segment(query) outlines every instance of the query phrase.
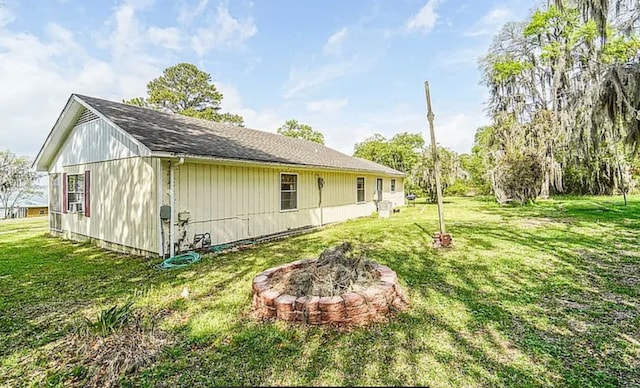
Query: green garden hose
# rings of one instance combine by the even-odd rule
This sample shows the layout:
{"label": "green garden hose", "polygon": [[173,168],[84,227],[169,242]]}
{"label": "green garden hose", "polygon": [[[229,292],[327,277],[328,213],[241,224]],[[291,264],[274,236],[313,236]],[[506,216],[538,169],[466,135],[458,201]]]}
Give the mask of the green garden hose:
{"label": "green garden hose", "polygon": [[166,259],[162,263],[161,267],[166,269],[175,268],[183,268],[196,262],[200,261],[200,254],[193,252],[187,252],[187,253],[174,256]]}

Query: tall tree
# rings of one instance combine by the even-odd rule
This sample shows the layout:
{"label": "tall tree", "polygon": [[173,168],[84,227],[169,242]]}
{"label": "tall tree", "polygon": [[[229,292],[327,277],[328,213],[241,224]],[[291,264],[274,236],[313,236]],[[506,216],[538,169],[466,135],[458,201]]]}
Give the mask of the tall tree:
{"label": "tall tree", "polygon": [[601,37],[606,39],[609,35],[608,26],[610,22],[621,32],[628,35],[635,29],[637,29],[640,18],[640,0],[554,0],[555,5],[562,9],[566,6],[576,6],[582,13],[584,20],[593,20],[596,24],[598,28],[598,32]]}
{"label": "tall tree", "polygon": [[145,106],[157,109],[218,122],[227,123],[239,126],[243,126],[243,118],[239,115],[228,113],[220,113],[220,105],[223,99],[223,95],[217,89],[213,83],[210,74],[198,69],[195,65],[187,63],[180,63],[164,70],[162,75],[154,79],[147,84],[147,98],[137,97],[123,102],[138,106]]}
{"label": "tall tree", "polygon": [[5,217],[10,217],[16,204],[27,195],[38,193],[38,188],[36,182],[39,176],[36,172],[31,169],[31,164],[28,158],[18,156],[7,150],[5,151],[0,151],[0,203],[4,209],[5,213]]}
{"label": "tall tree", "polygon": [[490,154],[492,147],[491,143],[492,137],[493,127],[485,126],[477,129],[476,131],[474,144],[469,155],[462,154],[459,158],[462,169],[468,172],[469,176],[469,183],[473,190],[478,194],[487,195],[491,193],[491,182],[489,172],[492,166],[492,158]]}
{"label": "tall tree", "polygon": [[321,132],[313,130],[311,126],[304,124],[299,123],[297,120],[292,119],[286,121],[282,126],[277,129],[277,133],[278,133],[284,136],[295,138],[299,138],[325,145],[324,144],[324,136]]}
{"label": "tall tree", "polygon": [[[607,25],[607,40],[599,38],[598,24],[567,2],[537,10],[525,23],[508,23],[495,39],[488,53],[481,62],[484,80],[490,91],[489,112],[494,120],[490,151],[484,154],[491,160],[492,168],[499,166],[506,172],[499,175],[501,182],[507,182],[506,176],[518,169],[506,169],[507,163],[501,163],[499,159],[508,156],[514,161],[520,161],[525,154],[532,163],[542,163],[543,178],[540,190],[527,190],[528,194],[540,191],[544,196],[553,189],[558,192],[584,190],[593,194],[610,193],[615,186],[624,193],[627,168],[623,140],[630,144],[637,144],[640,139],[640,120],[637,114],[640,107],[640,95],[637,91],[640,79],[637,65],[639,44],[635,37],[619,33]],[[537,178],[526,181],[535,184]]]}
{"label": "tall tree", "polygon": [[406,173],[410,173],[422,153],[424,145],[424,140],[421,134],[415,133],[404,132],[394,135],[390,140],[380,134],[376,134],[360,143],[355,144],[354,156],[373,161]]}
{"label": "tall tree", "polygon": [[[421,189],[432,202],[437,201],[436,174],[432,152],[429,148],[423,148],[411,172],[410,181]],[[438,158],[440,163],[440,178],[443,192],[447,192],[447,189],[453,185],[456,181],[467,181],[468,173],[462,168],[458,154],[448,149],[441,147],[437,147]]]}

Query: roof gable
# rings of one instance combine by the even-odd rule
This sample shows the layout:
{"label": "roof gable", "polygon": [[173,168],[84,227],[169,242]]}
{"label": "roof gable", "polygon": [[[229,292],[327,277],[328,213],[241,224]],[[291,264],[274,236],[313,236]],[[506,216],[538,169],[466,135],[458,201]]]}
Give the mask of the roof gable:
{"label": "roof gable", "polygon": [[[112,137],[124,145],[135,144],[127,149],[137,149],[136,155],[153,155],[164,156],[169,155],[219,159],[304,166],[367,172],[389,175],[403,176],[403,173],[371,161],[346,155],[323,145],[301,139],[287,137],[277,134],[173,114],[116,102],[75,94],[70,97],[36,158],[34,165],[38,171],[47,171],[68,141],[75,128],[97,117],[109,125],[109,129],[101,128],[99,134],[114,132]],[[83,144],[75,144],[76,148],[83,148]]]}
{"label": "roof gable", "polygon": [[100,113],[74,95],[72,95],[61,113],[32,165],[39,171],[49,171],[53,165],[64,165],[93,162],[147,154],[151,152],[130,135],[112,123]]}

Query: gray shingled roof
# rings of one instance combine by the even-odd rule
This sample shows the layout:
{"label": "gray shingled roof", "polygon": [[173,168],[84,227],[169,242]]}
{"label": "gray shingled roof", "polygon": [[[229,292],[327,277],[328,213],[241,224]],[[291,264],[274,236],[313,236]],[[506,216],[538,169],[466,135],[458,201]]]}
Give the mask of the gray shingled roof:
{"label": "gray shingled roof", "polygon": [[165,113],[146,108],[80,95],[75,95],[133,137],[152,151],[220,158],[261,162],[270,162],[371,172],[395,175],[405,175],[401,172],[364,159],[349,156],[322,145],[301,139],[287,137],[277,134],[198,119],[176,114]]}

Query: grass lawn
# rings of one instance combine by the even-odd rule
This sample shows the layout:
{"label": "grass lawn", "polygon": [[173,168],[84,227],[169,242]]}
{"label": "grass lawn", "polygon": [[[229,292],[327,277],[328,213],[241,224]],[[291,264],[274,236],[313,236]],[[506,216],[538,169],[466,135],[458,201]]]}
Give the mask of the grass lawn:
{"label": "grass lawn", "polygon": [[[621,198],[590,197],[549,199],[529,207],[500,207],[489,200],[453,198],[445,200],[445,216],[455,244],[452,250],[431,249],[431,236],[438,226],[436,205],[420,203],[386,219],[371,217],[330,226],[320,231],[218,256],[208,256],[186,269],[162,270],[157,267],[161,260],[127,257],[88,246],[46,237],[46,219],[0,221],[0,386],[88,384],[95,370],[68,362],[60,354],[65,338],[74,334],[83,317],[95,318],[100,310],[133,297],[135,309],[147,313],[167,337],[166,344],[149,365],[119,378],[122,386],[305,385],[428,385],[434,387],[457,386],[640,386],[640,197],[633,197],[625,208]],[[324,248],[345,240],[363,243],[371,247],[371,258],[394,269],[413,307],[388,322],[348,331],[271,322],[261,323],[250,318],[251,282],[255,273],[278,264],[318,255]],[[186,286],[189,291],[188,299],[180,296]]]}

